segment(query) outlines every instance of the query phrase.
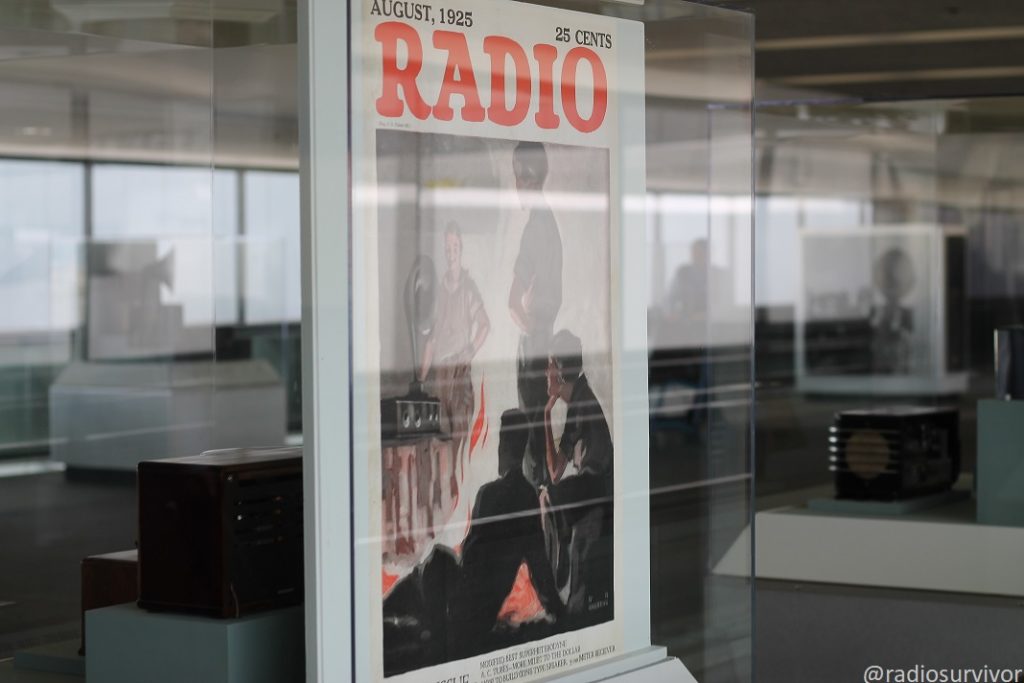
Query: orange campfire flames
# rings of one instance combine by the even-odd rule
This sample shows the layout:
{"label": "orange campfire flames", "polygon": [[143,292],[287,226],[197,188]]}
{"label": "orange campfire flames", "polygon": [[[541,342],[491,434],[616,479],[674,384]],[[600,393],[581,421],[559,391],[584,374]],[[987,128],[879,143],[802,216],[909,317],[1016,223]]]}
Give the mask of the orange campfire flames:
{"label": "orange campfire flames", "polygon": [[515,626],[534,620],[544,611],[535,590],[526,563],[521,563],[514,584],[501,609],[498,616],[499,621],[505,621]]}
{"label": "orange campfire flames", "polygon": [[399,576],[396,574],[391,574],[386,571],[382,571],[383,587],[383,595],[386,595],[398,580]]}
{"label": "orange campfire flames", "polygon": [[471,434],[469,452],[468,458],[471,458],[483,431],[486,423],[486,403],[484,385],[484,379],[481,377],[480,394],[480,407],[473,426]]}

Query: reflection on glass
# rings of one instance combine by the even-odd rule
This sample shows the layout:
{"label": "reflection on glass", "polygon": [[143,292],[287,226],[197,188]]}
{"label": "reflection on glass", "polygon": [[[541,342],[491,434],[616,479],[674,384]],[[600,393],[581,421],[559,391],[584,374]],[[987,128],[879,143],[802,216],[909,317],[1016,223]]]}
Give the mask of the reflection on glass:
{"label": "reflection on glass", "polygon": [[[155,318],[148,321],[138,318],[125,321],[131,327],[148,326],[155,337],[187,337],[189,333],[177,331],[194,328],[194,339],[170,343],[170,352],[179,353],[213,349],[208,327],[213,323],[211,225],[213,213],[210,169],[199,168],[147,166],[114,164],[100,164],[93,167],[93,234],[96,239],[145,240],[156,246],[148,263],[135,263],[128,267],[147,274],[147,281],[160,281],[154,298],[137,303],[143,310],[159,306],[167,308],[166,316],[180,317],[180,322],[168,322],[169,328]],[[129,297],[139,294],[139,288],[132,282],[124,282],[122,291]],[[121,303],[111,302],[112,309],[122,307]],[[93,293],[92,277],[90,281],[90,297]]]}
{"label": "reflection on glass", "polygon": [[916,391],[924,395],[965,389],[962,354],[964,329],[948,327],[947,313],[964,308],[963,288],[949,286],[960,281],[964,268],[963,229],[931,225],[892,225],[829,230],[803,229],[800,240],[803,295],[798,312],[798,379],[802,388],[824,392],[853,393],[866,390],[908,395]]}
{"label": "reflection on glass", "polygon": [[[4,596],[0,657],[8,670],[12,653],[39,644],[80,638],[80,569],[83,556],[131,548],[135,537],[135,496],[128,481],[137,461],[196,448],[187,438],[202,432],[202,420],[193,417],[214,394],[210,356],[213,317],[210,299],[211,134],[209,54],[175,29],[189,18],[170,16],[167,4],[140,9],[121,3],[15,1],[0,6],[0,175],[0,535],[8,546],[0,572]],[[180,357],[206,354],[207,366],[189,365]],[[76,478],[87,471],[97,478],[87,485]]]}
{"label": "reflection on glass", "polygon": [[298,323],[301,317],[299,177],[295,172],[246,171],[243,175],[244,191],[244,236],[245,252],[244,301],[245,323],[258,324],[289,322]]}
{"label": "reflection on glass", "polygon": [[0,261],[0,298],[5,302],[0,313],[0,333],[8,335],[72,330],[78,323],[77,282],[78,267],[77,246],[83,238],[85,225],[83,169],[79,164],[45,161],[0,160]]}
{"label": "reflection on glass", "polygon": [[238,172],[221,169],[216,169],[213,174],[212,218],[213,250],[212,260],[213,280],[214,315],[217,326],[240,325],[240,295],[238,278],[239,266],[238,254],[240,235],[245,230],[241,224],[238,198],[239,188]]}
{"label": "reflection on glass", "polygon": [[0,457],[36,452],[49,446],[46,388],[61,365],[71,360],[74,352],[74,332],[80,323],[80,248],[86,221],[84,210],[84,176],[81,165],[54,161],[0,160],[0,303],[0,402]]}
{"label": "reflection on glass", "polygon": [[211,212],[210,169],[198,168],[112,164],[96,165],[93,175],[94,199],[94,234],[101,238],[117,237],[122,238],[138,237],[147,238],[195,234],[205,236],[210,232]]}

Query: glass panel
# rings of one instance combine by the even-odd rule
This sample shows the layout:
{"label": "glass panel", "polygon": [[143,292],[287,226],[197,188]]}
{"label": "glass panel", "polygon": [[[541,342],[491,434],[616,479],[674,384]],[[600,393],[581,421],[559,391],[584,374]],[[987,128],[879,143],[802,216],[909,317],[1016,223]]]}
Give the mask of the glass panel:
{"label": "glass panel", "polygon": [[155,238],[186,234],[206,235],[209,231],[210,170],[201,168],[164,167],[115,164],[100,164],[93,170],[93,187],[94,235],[99,238]]}
{"label": "glass panel", "polygon": [[117,3],[6,2],[0,10],[0,316],[0,534],[6,545],[0,569],[0,668],[8,672],[10,655],[29,646],[68,640],[73,653],[81,639],[81,561],[86,556],[133,548],[137,537],[134,471],[138,460],[198,453],[213,442],[206,411],[214,389],[211,260],[211,68],[203,36],[210,20],[204,9]]}
{"label": "glass panel", "polygon": [[[213,303],[211,217],[211,174],[209,168],[166,167],[116,164],[94,164],[92,168],[93,241],[119,251],[121,258],[132,259],[131,268],[161,270],[154,284],[157,288],[152,299],[141,303],[145,307],[162,307],[160,317],[149,321],[148,333],[142,320],[126,319],[122,330],[89,328],[89,356],[96,359],[116,359],[126,355],[141,356],[212,352]],[[104,293],[96,294],[100,299],[91,311],[111,321],[117,314],[115,310],[126,305],[124,297],[133,295],[139,283],[126,281],[113,283],[115,300],[106,301]],[[90,281],[90,285],[107,292],[107,282]],[[131,343],[111,337],[138,336]],[[108,258],[115,260],[120,257],[112,252]]]}
{"label": "glass panel", "polygon": [[244,175],[245,191],[246,278],[245,299],[246,322],[251,325],[271,323],[299,323],[301,319],[299,200],[299,175],[294,172],[247,171]]}
{"label": "glass panel", "polygon": [[238,172],[218,169],[214,171],[213,184],[213,232],[214,236],[213,269],[214,313],[218,328],[240,324],[241,298],[239,282],[240,266],[238,256],[239,244],[238,237],[241,233],[241,215],[238,198],[240,193]]}
{"label": "glass panel", "polygon": [[[218,326],[217,357],[224,361],[244,361],[267,370],[284,393],[286,430],[292,443],[300,443],[302,426],[300,336],[301,305],[297,98],[296,89],[296,2],[262,2],[258,0],[210,0],[215,22],[213,65],[215,74],[214,116],[216,128],[215,159],[218,177],[232,178],[214,185],[214,201],[224,219],[214,260]],[[269,440],[249,445],[278,445]],[[266,416],[276,423],[278,416]]]}
{"label": "glass panel", "polygon": [[[77,247],[84,234],[84,170],[82,165],[68,162],[5,159],[0,162],[0,203],[6,210],[0,221],[0,238],[5,242],[0,249],[0,297],[7,303],[5,315],[0,318],[0,332],[9,335],[32,333],[50,333],[64,337],[58,355],[50,357],[55,361],[69,360],[71,331],[78,325],[77,284],[78,274]],[[51,193],[67,198],[61,202],[46,202]],[[18,365],[14,358],[7,358],[3,365]]]}
{"label": "glass panel", "polygon": [[[753,332],[750,319],[752,285],[751,120],[752,57],[746,47],[753,38],[752,25],[744,15],[714,12],[653,23],[658,39],[648,50],[648,83],[666,83],[660,97],[648,102],[648,189],[656,227],[647,234],[657,258],[651,271],[652,289],[662,292],[648,311],[650,350],[652,565],[652,617],[654,642],[667,644],[700,681],[751,681],[752,604],[750,512],[752,446],[749,441]],[[685,92],[666,85],[686,82]]]}

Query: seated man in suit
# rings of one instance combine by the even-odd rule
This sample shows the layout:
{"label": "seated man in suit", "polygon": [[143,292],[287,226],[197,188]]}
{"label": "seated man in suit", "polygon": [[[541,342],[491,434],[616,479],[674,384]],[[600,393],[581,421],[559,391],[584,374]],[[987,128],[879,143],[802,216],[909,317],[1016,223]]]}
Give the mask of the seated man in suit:
{"label": "seated man in suit", "polygon": [[471,654],[482,651],[479,646],[485,644],[483,637],[494,627],[499,612],[514,583],[521,564],[525,562],[539,599],[550,619],[558,619],[563,607],[556,588],[551,564],[546,553],[536,491],[523,474],[522,463],[527,447],[529,429],[528,418],[518,409],[503,412],[499,448],[499,478],[484,485],[478,492],[472,514],[471,528],[463,544],[461,590],[451,612],[454,621],[463,632]]}
{"label": "seated man in suit", "polygon": [[545,548],[537,495],[522,473],[522,461],[526,450],[529,428],[527,417],[520,410],[509,410],[502,414],[499,447],[499,478],[482,486],[475,500],[469,532],[464,540],[461,561],[447,547],[436,546],[427,559],[397,584],[384,602],[385,675],[467,657],[511,644],[515,637],[494,632],[499,612],[514,584],[521,564],[526,564],[539,599],[550,621],[557,622],[563,610]]}
{"label": "seated man in suit", "polygon": [[[548,549],[559,585],[567,586],[567,628],[573,629],[611,619],[612,611],[612,546],[613,444],[607,420],[583,370],[581,341],[569,331],[562,330],[553,337],[547,373],[549,398],[544,411],[544,424],[546,459],[551,484],[544,489],[540,496],[548,540]],[[567,412],[564,430],[557,444],[554,439],[551,413],[558,400],[567,403]]]}

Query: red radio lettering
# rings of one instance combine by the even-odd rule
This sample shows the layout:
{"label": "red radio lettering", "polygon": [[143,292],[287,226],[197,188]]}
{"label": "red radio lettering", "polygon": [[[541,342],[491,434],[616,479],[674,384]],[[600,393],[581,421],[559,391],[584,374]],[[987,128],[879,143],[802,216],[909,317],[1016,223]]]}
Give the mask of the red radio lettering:
{"label": "red radio lettering", "polygon": [[[583,133],[591,133],[599,129],[606,117],[608,106],[608,77],[600,56],[588,47],[577,46],[568,51],[558,71],[560,83],[557,88],[555,74],[560,51],[553,45],[540,43],[532,47],[533,66],[526,49],[513,39],[502,36],[487,36],[483,42],[483,51],[490,59],[490,101],[486,110],[482,105],[472,53],[464,33],[440,30],[433,32],[433,48],[446,52],[445,65],[439,92],[433,106],[424,99],[418,82],[424,65],[423,45],[418,30],[401,22],[389,21],[377,25],[374,35],[382,47],[383,80],[381,96],[375,101],[379,116],[394,118],[404,116],[406,106],[413,117],[424,120],[432,116],[441,121],[451,121],[456,117],[451,98],[458,96],[463,100],[459,114],[462,121],[478,123],[486,119],[497,125],[510,127],[522,124],[533,108],[535,125],[543,129],[558,129],[562,119],[556,111],[556,98],[560,100],[561,108],[570,126]],[[593,105],[588,116],[584,118],[579,109],[578,72],[583,61],[589,65],[593,78]],[[514,93],[506,92],[510,64]],[[399,66],[400,46],[407,56],[404,66]],[[534,77],[538,83],[534,91]]]}
{"label": "red radio lettering", "polygon": [[[487,113],[489,120],[499,125],[514,126],[523,122],[529,110],[531,97],[531,86],[530,67],[527,54],[519,44],[509,38],[498,36],[490,36],[484,39],[483,46],[491,61],[491,99]],[[506,59],[511,57],[514,69],[515,87],[514,104],[509,108],[505,97]]]}
{"label": "red radio lettering", "polygon": [[[386,117],[400,117],[404,112],[403,102],[398,93],[400,87],[405,95],[405,103],[416,118],[423,120],[430,116],[431,108],[423,99],[418,89],[416,79],[422,68],[422,46],[417,31],[409,25],[399,22],[385,22],[378,25],[375,31],[375,39],[382,44],[383,82],[382,95],[376,100],[376,107],[379,114]],[[397,62],[398,41],[405,43],[408,54],[408,59],[405,67],[400,69]]]}
{"label": "red radio lettering", "polygon": [[538,64],[540,72],[539,101],[539,109],[535,116],[535,122],[540,128],[551,129],[557,128],[560,120],[554,111],[553,102],[553,68],[557,55],[557,50],[553,45],[539,44],[534,46],[534,56]]}
{"label": "red radio lettering", "polygon": [[[581,132],[590,133],[597,129],[604,120],[607,110],[607,75],[602,63],[597,54],[585,47],[576,47],[569,51],[563,63],[561,77],[561,90],[564,113],[572,126]],[[579,62],[585,60],[590,63],[593,73],[593,108],[589,119],[583,119],[579,112],[576,97],[577,92],[576,77]]]}
{"label": "red radio lettering", "polygon": [[480,102],[477,86],[468,45],[464,34],[450,31],[438,31],[434,33],[433,43],[436,48],[447,50],[448,56],[440,92],[436,104],[433,109],[434,115],[438,120],[447,121],[453,120],[454,112],[450,104],[452,95],[459,95],[463,97],[462,119],[469,122],[480,122],[484,120],[485,111]]}

